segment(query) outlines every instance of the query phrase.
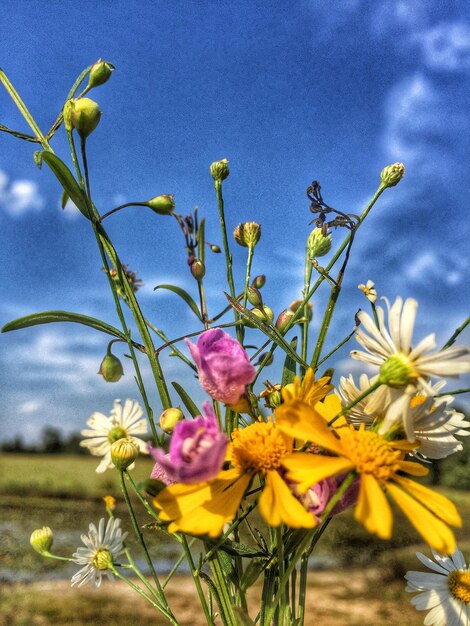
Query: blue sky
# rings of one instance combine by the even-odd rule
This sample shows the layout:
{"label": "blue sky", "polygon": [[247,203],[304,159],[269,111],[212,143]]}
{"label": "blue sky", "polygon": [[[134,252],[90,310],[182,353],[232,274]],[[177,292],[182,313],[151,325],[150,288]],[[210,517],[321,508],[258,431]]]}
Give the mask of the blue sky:
{"label": "blue sky", "polygon": [[[359,213],[377,187],[379,172],[388,163],[404,161],[407,175],[399,186],[385,192],[358,235],[335,320],[336,330],[328,341],[327,349],[352,329],[354,312],[365,305],[356,284],[373,278],[380,295],[414,297],[420,302],[415,339],[434,331],[442,344],[468,314],[468,191],[470,187],[470,12],[465,2],[414,1],[266,2],[55,1],[44,2],[5,0],[0,23],[2,28],[1,65],[44,130],[50,126],[78,72],[101,56],[117,66],[110,81],[91,94],[103,111],[102,121],[88,142],[93,199],[103,213],[122,201],[144,200],[160,193],[174,193],[178,212],[185,215],[197,205],[207,221],[207,239],[221,244],[215,199],[208,167],[214,159],[229,158],[231,174],[224,188],[229,231],[242,221],[255,220],[262,224],[262,239],[256,250],[253,274],[267,274],[264,300],[278,313],[300,294],[305,240],[311,228],[305,189],[316,178],[328,203],[346,212]],[[40,310],[65,309],[99,317],[118,325],[89,223],[72,209],[60,210],[60,191],[51,173],[34,167],[33,146],[4,135],[0,137],[0,228],[2,285],[0,323]],[[2,438],[20,434],[32,441],[46,422],[65,431],[79,430],[94,409],[107,413],[116,397],[139,397],[128,364],[125,378],[111,386],[95,375],[108,342],[97,332],[69,325],[47,326],[1,335]],[[199,328],[177,297],[153,292],[155,284],[172,282],[197,294],[184,259],[183,240],[175,221],[135,207],[110,218],[106,226],[122,258],[146,283],[139,295],[146,315],[172,337]],[[208,301],[212,315],[223,306],[223,257],[211,255],[208,261]],[[0,123],[24,131],[26,126],[4,91],[0,91]],[[347,357],[354,342],[334,360],[338,375],[363,370]],[[186,368],[173,359],[165,359],[169,380],[189,381]],[[312,339],[318,330],[327,291],[315,298]],[[241,285],[245,251],[232,245]],[[59,132],[52,146],[67,161],[64,134]],[[276,382],[279,362],[265,376]],[[159,413],[158,399],[151,391],[155,412]],[[342,240],[343,232],[332,233],[335,243]],[[469,344],[469,332],[460,337]],[[447,388],[463,386],[458,380]]]}

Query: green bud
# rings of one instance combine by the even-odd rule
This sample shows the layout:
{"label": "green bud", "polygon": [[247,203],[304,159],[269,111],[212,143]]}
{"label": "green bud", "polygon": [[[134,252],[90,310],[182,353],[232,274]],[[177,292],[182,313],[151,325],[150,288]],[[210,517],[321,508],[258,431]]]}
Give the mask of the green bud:
{"label": "green bud", "polygon": [[108,352],[101,363],[98,374],[102,376],[105,381],[111,383],[118,382],[124,374],[122,364],[120,360],[114,355]]}
{"label": "green bud", "polygon": [[261,226],[254,222],[246,222],[238,225],[235,229],[233,234],[236,241],[239,245],[250,248],[254,248],[258,242],[261,236]]}
{"label": "green bud", "polygon": [[53,543],[53,534],[52,530],[48,527],[44,526],[43,528],[34,530],[30,538],[30,543],[34,550],[43,555],[49,554],[51,548]]}
{"label": "green bud", "polygon": [[271,365],[274,361],[274,355],[269,352],[265,352],[261,354],[260,355],[258,359],[257,365],[259,365],[264,362],[265,358],[268,357],[263,365],[267,366]]}
{"label": "green bud", "polygon": [[163,411],[159,419],[159,425],[163,432],[171,435],[177,423],[184,419],[184,415],[180,409],[171,407]]}
{"label": "green bud", "polygon": [[259,275],[255,277],[252,283],[252,286],[258,289],[260,289],[265,285],[266,279],[265,275]]}
{"label": "green bud", "polygon": [[281,404],[282,400],[281,391],[281,385],[277,384],[273,386],[269,381],[264,382],[266,389],[260,393],[260,398],[263,398],[265,401],[265,406],[269,408],[274,409]]}
{"label": "green bud", "polygon": [[329,252],[331,248],[332,244],[331,234],[323,235],[321,228],[315,228],[311,233],[308,238],[307,243],[307,253],[309,258],[319,257],[323,256]]}
{"label": "green bud", "polygon": [[112,444],[110,450],[112,462],[118,470],[122,471],[128,468],[137,459],[139,452],[139,448],[132,437],[126,437],[119,439]]}
{"label": "green bud", "polygon": [[391,187],[397,185],[403,177],[405,173],[405,168],[403,163],[398,162],[384,167],[380,175],[382,183],[385,187]]}
{"label": "green bud", "polygon": [[210,171],[212,178],[216,181],[220,181],[224,180],[228,177],[229,173],[228,161],[226,158],[222,160],[213,162],[210,167]]}
{"label": "green bud", "polygon": [[108,81],[111,75],[115,68],[111,63],[103,61],[104,60],[100,59],[92,66],[89,75],[88,87],[93,88],[101,85]]}
{"label": "green bud", "polygon": [[250,303],[256,307],[262,305],[262,297],[260,291],[256,288],[252,286],[249,286],[247,292],[247,298]]}
{"label": "green bud", "polygon": [[221,253],[221,250],[219,246],[214,244],[211,244],[210,247],[211,251],[218,254],[219,253]]}
{"label": "green bud", "polygon": [[162,194],[153,198],[147,202],[147,206],[160,215],[171,215],[173,212],[175,207],[174,196],[171,194]]}
{"label": "green bud", "polygon": [[191,272],[193,276],[197,281],[201,281],[205,275],[206,271],[206,269],[204,263],[200,260],[196,260],[190,265]]}
{"label": "green bud", "polygon": [[73,126],[84,140],[93,132],[99,123],[101,116],[101,112],[97,103],[88,98],[82,98],[68,102],[72,102],[71,113],[71,121]]}
{"label": "green bud", "polygon": [[[265,305],[261,307],[252,309],[250,312],[258,317],[263,323],[270,324],[273,320],[274,314],[271,308]],[[247,327],[252,328],[256,328],[255,324],[245,318],[244,317],[243,322]]]}
{"label": "green bud", "polygon": [[275,325],[276,329],[280,331],[282,333],[285,329],[294,315],[293,311],[289,309],[285,309],[280,313],[278,317]]}
{"label": "green bud", "polygon": [[379,369],[379,382],[386,385],[399,388],[405,386],[416,378],[415,372],[411,362],[408,357],[403,354],[394,354],[386,359]]}
{"label": "green bud", "polygon": [[73,128],[72,119],[73,100],[68,100],[65,104],[63,108],[63,116],[65,129],[69,132],[71,132]]}

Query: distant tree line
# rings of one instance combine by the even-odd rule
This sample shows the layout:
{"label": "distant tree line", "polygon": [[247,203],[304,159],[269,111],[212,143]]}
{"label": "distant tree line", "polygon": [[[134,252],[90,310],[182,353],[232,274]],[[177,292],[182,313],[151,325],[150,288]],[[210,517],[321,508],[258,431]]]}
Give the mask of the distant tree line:
{"label": "distant tree line", "polygon": [[80,441],[84,438],[78,433],[73,433],[65,435],[57,428],[46,426],[42,431],[38,441],[33,444],[27,444],[19,434],[12,439],[0,442],[0,449],[2,452],[30,454],[88,454],[87,450],[79,445]]}

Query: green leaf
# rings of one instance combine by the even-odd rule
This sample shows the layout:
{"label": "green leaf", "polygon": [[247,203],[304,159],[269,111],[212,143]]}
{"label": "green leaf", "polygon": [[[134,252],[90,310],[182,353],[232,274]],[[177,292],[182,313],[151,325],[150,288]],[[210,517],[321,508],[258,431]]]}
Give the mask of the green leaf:
{"label": "green leaf", "polygon": [[[293,383],[296,375],[296,364],[290,355],[287,355],[284,364],[281,385],[284,386],[288,384]],[[289,346],[295,351],[297,347],[297,337],[294,337]]]}
{"label": "green leaf", "polygon": [[119,330],[103,321],[87,316],[81,314],[63,311],[48,311],[46,312],[36,313],[23,317],[19,318],[8,323],[3,326],[2,332],[8,332],[42,324],[61,322],[69,322],[78,323],[92,328],[127,341],[126,336]]}
{"label": "green leaf", "polygon": [[265,557],[256,557],[251,559],[248,565],[242,575],[240,583],[241,589],[245,591],[253,585],[264,570],[266,566],[268,559]]}
{"label": "green leaf", "polygon": [[84,216],[90,219],[91,210],[89,207],[87,198],[69,169],[62,160],[53,153],[48,151],[42,151],[42,159],[50,168],[60,183],[64,190],[80,211]]}
{"label": "green leaf", "polygon": [[248,615],[242,607],[233,605],[232,606],[233,613],[237,621],[237,626],[255,626],[255,624]]}
{"label": "green leaf", "polygon": [[61,197],[61,208],[64,210],[69,199],[68,193],[64,190]]}
{"label": "green leaf", "polygon": [[176,382],[171,382],[172,385],[180,397],[186,408],[190,414],[193,418],[201,415],[201,412],[197,406],[182,387]]}
{"label": "green leaf", "polygon": [[205,219],[203,218],[199,224],[197,234],[197,239],[198,259],[205,263]]}
{"label": "green leaf", "polygon": [[181,297],[188,305],[191,309],[196,315],[201,322],[202,320],[202,316],[198,308],[196,303],[188,293],[183,289],[179,287],[171,285],[165,284],[157,285],[154,289],[154,291],[158,289],[166,289],[171,291],[175,293]]}

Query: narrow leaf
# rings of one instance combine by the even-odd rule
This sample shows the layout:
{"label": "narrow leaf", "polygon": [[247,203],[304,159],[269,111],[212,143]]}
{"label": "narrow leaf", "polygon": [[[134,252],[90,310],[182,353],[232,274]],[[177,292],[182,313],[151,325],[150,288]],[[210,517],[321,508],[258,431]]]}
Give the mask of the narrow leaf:
{"label": "narrow leaf", "polygon": [[166,289],[171,291],[175,293],[181,297],[188,305],[191,309],[196,315],[201,322],[202,320],[202,316],[198,308],[196,303],[190,295],[183,289],[179,287],[171,285],[165,284],[157,285],[154,289],[154,291],[158,289]]}
{"label": "narrow leaf", "polygon": [[35,313],[12,321],[3,326],[2,332],[8,332],[42,324],[61,322],[69,322],[78,323],[92,328],[127,341],[126,336],[119,330],[103,321],[81,314],[63,311],[46,311],[48,312]]}
{"label": "narrow leaf", "polygon": [[87,198],[69,169],[62,160],[53,153],[48,151],[43,151],[42,158],[50,168],[58,180],[65,191],[83,215],[89,219],[89,210]]}
{"label": "narrow leaf", "polygon": [[61,197],[61,208],[64,210],[69,199],[68,193],[64,190]]}
{"label": "narrow leaf", "polygon": [[255,626],[255,624],[248,615],[242,607],[238,606],[232,605],[232,609],[235,617],[237,621],[237,626]]}
{"label": "narrow leaf", "polygon": [[176,382],[171,382],[172,385],[180,397],[186,408],[190,414],[193,418],[201,415],[201,412],[193,401],[182,387]]}
{"label": "narrow leaf", "polygon": [[[284,365],[281,384],[284,386],[293,382],[296,375],[296,363],[289,354],[287,355],[285,360]],[[289,346],[295,351],[297,346],[297,337],[294,337]]]}
{"label": "narrow leaf", "polygon": [[205,263],[205,219],[203,218],[198,226],[197,239],[198,259]]}

